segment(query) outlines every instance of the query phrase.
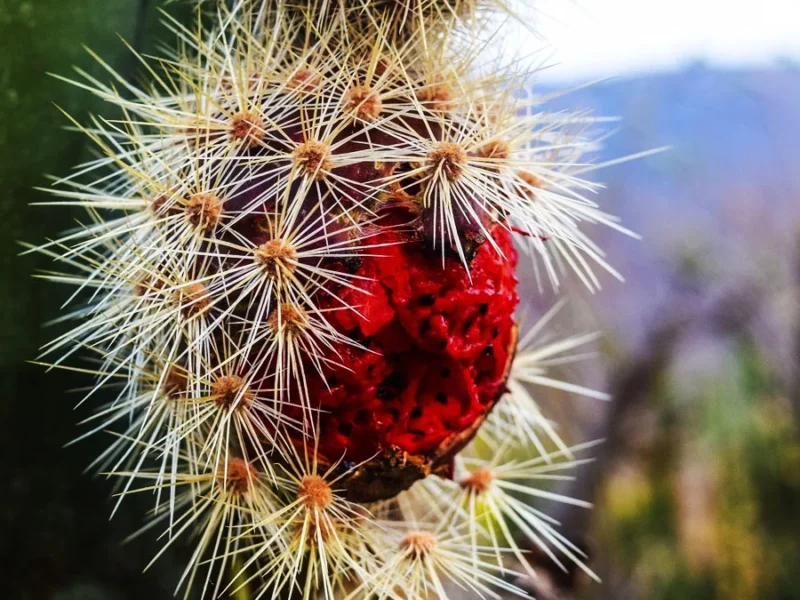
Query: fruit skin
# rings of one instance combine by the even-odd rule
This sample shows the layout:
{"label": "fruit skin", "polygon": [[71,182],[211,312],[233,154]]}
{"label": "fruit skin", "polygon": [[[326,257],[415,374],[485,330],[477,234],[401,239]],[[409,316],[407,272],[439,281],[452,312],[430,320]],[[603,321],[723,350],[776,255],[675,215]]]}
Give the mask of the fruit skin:
{"label": "fruit skin", "polygon": [[[516,345],[516,327],[513,314],[519,300],[515,270],[517,256],[508,230],[497,224],[491,232],[494,243],[485,242],[477,249],[467,271],[457,258],[446,257],[444,267],[439,254],[432,254],[426,242],[406,230],[386,227],[377,235],[376,244],[387,244],[362,260],[356,272],[361,290],[344,289],[339,296],[359,310],[332,310],[330,321],[340,331],[367,349],[341,344],[321,376],[308,367],[310,398],[321,411],[316,452],[321,462],[333,463],[342,458],[341,469],[354,469],[341,481],[347,498],[362,503],[394,496],[420,478],[435,473],[448,476],[454,454],[468,442],[503,392]],[[385,218],[389,223],[403,220],[403,210],[394,210]]]}

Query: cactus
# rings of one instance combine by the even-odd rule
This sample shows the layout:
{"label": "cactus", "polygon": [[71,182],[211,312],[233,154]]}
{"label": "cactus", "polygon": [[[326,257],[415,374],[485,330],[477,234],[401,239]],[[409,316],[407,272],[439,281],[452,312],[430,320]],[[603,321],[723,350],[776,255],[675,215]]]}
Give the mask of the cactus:
{"label": "cactus", "polygon": [[75,327],[46,346],[41,359],[61,368],[75,354],[88,355],[96,382],[83,401],[111,397],[84,421],[86,435],[109,430],[116,434],[93,466],[117,480],[118,503],[133,492],[152,492],[155,504],[146,527],[163,531],[164,547],[191,539],[195,548],[178,588],[212,597],[247,587],[268,598],[296,592],[306,598],[447,598],[451,585],[471,595],[524,594],[513,578],[536,575],[520,537],[561,565],[570,560],[594,577],[583,555],[530,500],[541,498],[585,506],[535,483],[564,476],[584,461],[560,437],[531,394],[533,385],[549,386],[596,397],[604,395],[549,377],[548,367],[575,359],[592,335],[540,342],[557,307],[519,335],[517,277],[537,277],[555,284],[570,270],[591,288],[600,285],[592,266],[614,272],[580,226],[598,223],[624,230],[585,196],[596,187],[581,178],[593,141],[582,132],[588,119],[543,111],[540,98],[518,93],[524,73],[482,67],[480,50],[501,3],[477,0],[274,0],[240,0],[201,11],[193,27],[165,17],[178,42],[162,58],[142,59],[150,83],[137,87],[110,70],[111,85],[87,76],[72,82],[119,108],[119,117],[80,126],[98,148],[98,156],[52,186],[53,204],[82,205],[89,218],[58,240],[38,247],[64,269],[46,276],[73,286]]}

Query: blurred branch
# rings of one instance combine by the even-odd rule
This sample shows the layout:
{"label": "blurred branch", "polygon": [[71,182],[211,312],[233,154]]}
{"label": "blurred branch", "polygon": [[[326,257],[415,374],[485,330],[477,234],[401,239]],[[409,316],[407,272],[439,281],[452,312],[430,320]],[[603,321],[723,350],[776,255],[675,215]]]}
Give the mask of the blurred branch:
{"label": "blurred branch", "polygon": [[794,301],[795,311],[793,315],[792,348],[792,364],[790,365],[789,398],[793,409],[796,422],[800,423],[800,232],[798,232],[794,257],[793,272],[794,270],[792,297]]}
{"label": "blurred branch", "polygon": [[[678,346],[684,338],[703,329],[715,337],[725,338],[747,329],[761,303],[764,293],[753,285],[745,284],[726,291],[709,301],[686,302],[685,298],[672,298],[657,314],[667,315],[647,336],[641,350],[621,362],[612,378],[611,390],[613,399],[602,422],[588,439],[605,439],[595,461],[584,468],[576,479],[562,492],[568,496],[596,502],[604,480],[615,463],[630,450],[626,445],[627,428],[633,421],[637,409],[644,406],[663,375],[669,368]],[[538,599],[559,600],[570,596],[579,589],[584,578],[577,567],[570,565],[568,572],[563,572],[545,556],[541,557],[538,570],[545,574],[541,581],[526,584]],[[590,540],[592,512],[564,504],[559,504],[552,516],[561,523],[562,530],[566,537],[592,557]],[[619,600],[619,596],[614,590],[604,589],[606,593]],[[674,307],[688,307],[683,313]]]}

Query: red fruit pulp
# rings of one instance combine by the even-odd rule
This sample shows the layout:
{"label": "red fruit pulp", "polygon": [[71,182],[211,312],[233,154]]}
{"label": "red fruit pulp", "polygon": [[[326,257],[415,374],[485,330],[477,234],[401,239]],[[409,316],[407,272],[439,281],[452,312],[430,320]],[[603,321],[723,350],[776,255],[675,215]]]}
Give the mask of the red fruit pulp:
{"label": "red fruit pulp", "polygon": [[[518,303],[515,270],[517,257],[508,230],[496,225],[491,233],[497,248],[489,242],[482,243],[469,264],[469,273],[458,259],[448,257],[445,262],[422,241],[410,241],[407,234],[389,227],[370,243],[387,244],[363,259],[354,280],[360,290],[342,289],[337,294],[359,312],[342,308],[329,313],[331,322],[341,333],[360,343],[366,350],[340,343],[321,377],[311,364],[307,366],[311,402],[320,409],[318,451],[323,460],[363,461],[394,446],[410,454],[426,456],[436,451],[445,440],[468,429],[491,408],[504,387],[506,366],[514,345],[514,311]],[[304,443],[298,432],[296,443]]]}
{"label": "red fruit pulp", "polygon": [[[401,165],[363,161],[332,168],[337,181],[347,181],[347,195],[339,200],[356,208],[372,207],[380,222],[367,224],[370,250],[347,264],[324,266],[352,273],[355,289],[340,286],[331,296],[313,298],[333,327],[360,345],[337,344],[331,355],[308,360],[303,369],[312,407],[320,409],[317,445],[320,461],[356,463],[376,456],[389,457],[404,453],[428,462],[428,468],[441,466],[450,454],[441,452],[461,433],[466,440],[504,389],[507,366],[515,346],[514,311],[518,303],[515,272],[517,256],[508,230],[499,224],[477,223],[456,214],[459,232],[469,259],[469,272],[453,254],[452,241],[446,240],[448,256],[443,264],[441,254],[430,247],[435,235],[431,225],[432,209],[413,202],[420,183],[413,175],[398,179],[388,192],[400,190],[408,202],[389,193],[386,198],[372,198],[374,182],[400,174]],[[227,235],[232,242],[247,238],[255,248],[270,240],[272,234],[263,227],[266,215],[274,213],[276,199],[266,192],[280,182],[276,163],[259,158],[299,147],[314,139],[302,129],[301,118],[296,126],[283,131],[290,141],[266,139],[262,146],[245,148],[242,155],[254,158],[252,163],[224,162],[219,165],[219,178],[226,189],[225,211],[238,216]],[[329,145],[341,153],[397,145],[400,141],[376,129],[361,136],[356,123],[341,133],[342,142]],[[300,211],[321,220],[321,208],[331,209],[326,185],[307,187]],[[400,481],[360,496],[378,498],[405,488],[425,469],[417,473],[398,476]],[[352,234],[349,220],[329,224],[328,237],[319,244],[343,242]],[[298,403],[285,402],[280,409],[297,423],[308,419]],[[310,442],[304,432],[288,430],[298,447]],[[487,226],[492,230],[493,243],[479,235]],[[298,179],[289,184],[291,198],[301,185]],[[370,476],[386,476],[381,465]],[[424,128],[412,120],[406,126]],[[469,195],[464,201],[480,203]],[[324,364],[321,374],[314,365]],[[357,312],[342,305],[357,307]]]}

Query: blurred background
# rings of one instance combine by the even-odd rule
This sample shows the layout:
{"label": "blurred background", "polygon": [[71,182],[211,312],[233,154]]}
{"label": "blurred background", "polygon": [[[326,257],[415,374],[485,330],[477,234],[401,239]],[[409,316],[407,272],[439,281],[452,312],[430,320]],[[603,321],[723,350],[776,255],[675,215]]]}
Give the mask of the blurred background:
{"label": "blurred background", "polygon": [[[593,233],[627,283],[604,277],[604,288],[593,296],[573,284],[565,286],[572,300],[557,324],[566,332],[598,330],[604,333],[594,360],[568,373],[576,382],[612,392],[610,403],[551,394],[542,399],[570,425],[563,434],[572,442],[605,438],[597,457],[565,491],[597,504],[592,512],[552,507],[568,535],[586,548],[604,584],[590,584],[577,575],[546,571],[534,590],[539,598],[642,600],[681,599],[800,600],[800,203],[800,8],[795,0],[763,0],[753,7],[724,1],[542,0],[535,14],[542,40],[520,32],[506,52],[532,54],[536,63],[547,65],[530,84],[536,92],[558,94],[550,108],[582,109],[621,120],[601,125],[610,134],[596,163],[667,145],[668,152],[599,170],[594,176],[607,184],[598,201],[644,237],[639,241],[601,231]],[[0,0],[0,477],[0,598],[78,600],[168,599],[185,550],[175,549],[142,575],[156,543],[151,539],[122,540],[140,525],[141,510],[131,502],[109,522],[109,483],[80,473],[104,440],[61,449],[75,434],[74,395],[63,392],[86,384],[81,375],[43,370],[26,362],[54,332],[39,325],[55,316],[65,292],[31,277],[47,261],[17,257],[19,240],[40,242],[72,224],[68,212],[28,206],[44,197],[32,188],[46,184],[45,174],[64,174],[88,151],[81,135],[63,131],[65,120],[53,103],[82,120],[104,108],[86,94],[46,76],[46,71],[68,75],[74,65],[100,76],[99,68],[80,45],[86,43],[125,75],[141,73],[117,34],[145,52],[170,37],[157,23],[157,3],[146,0]],[[535,307],[546,309],[555,299],[544,297]]]}

